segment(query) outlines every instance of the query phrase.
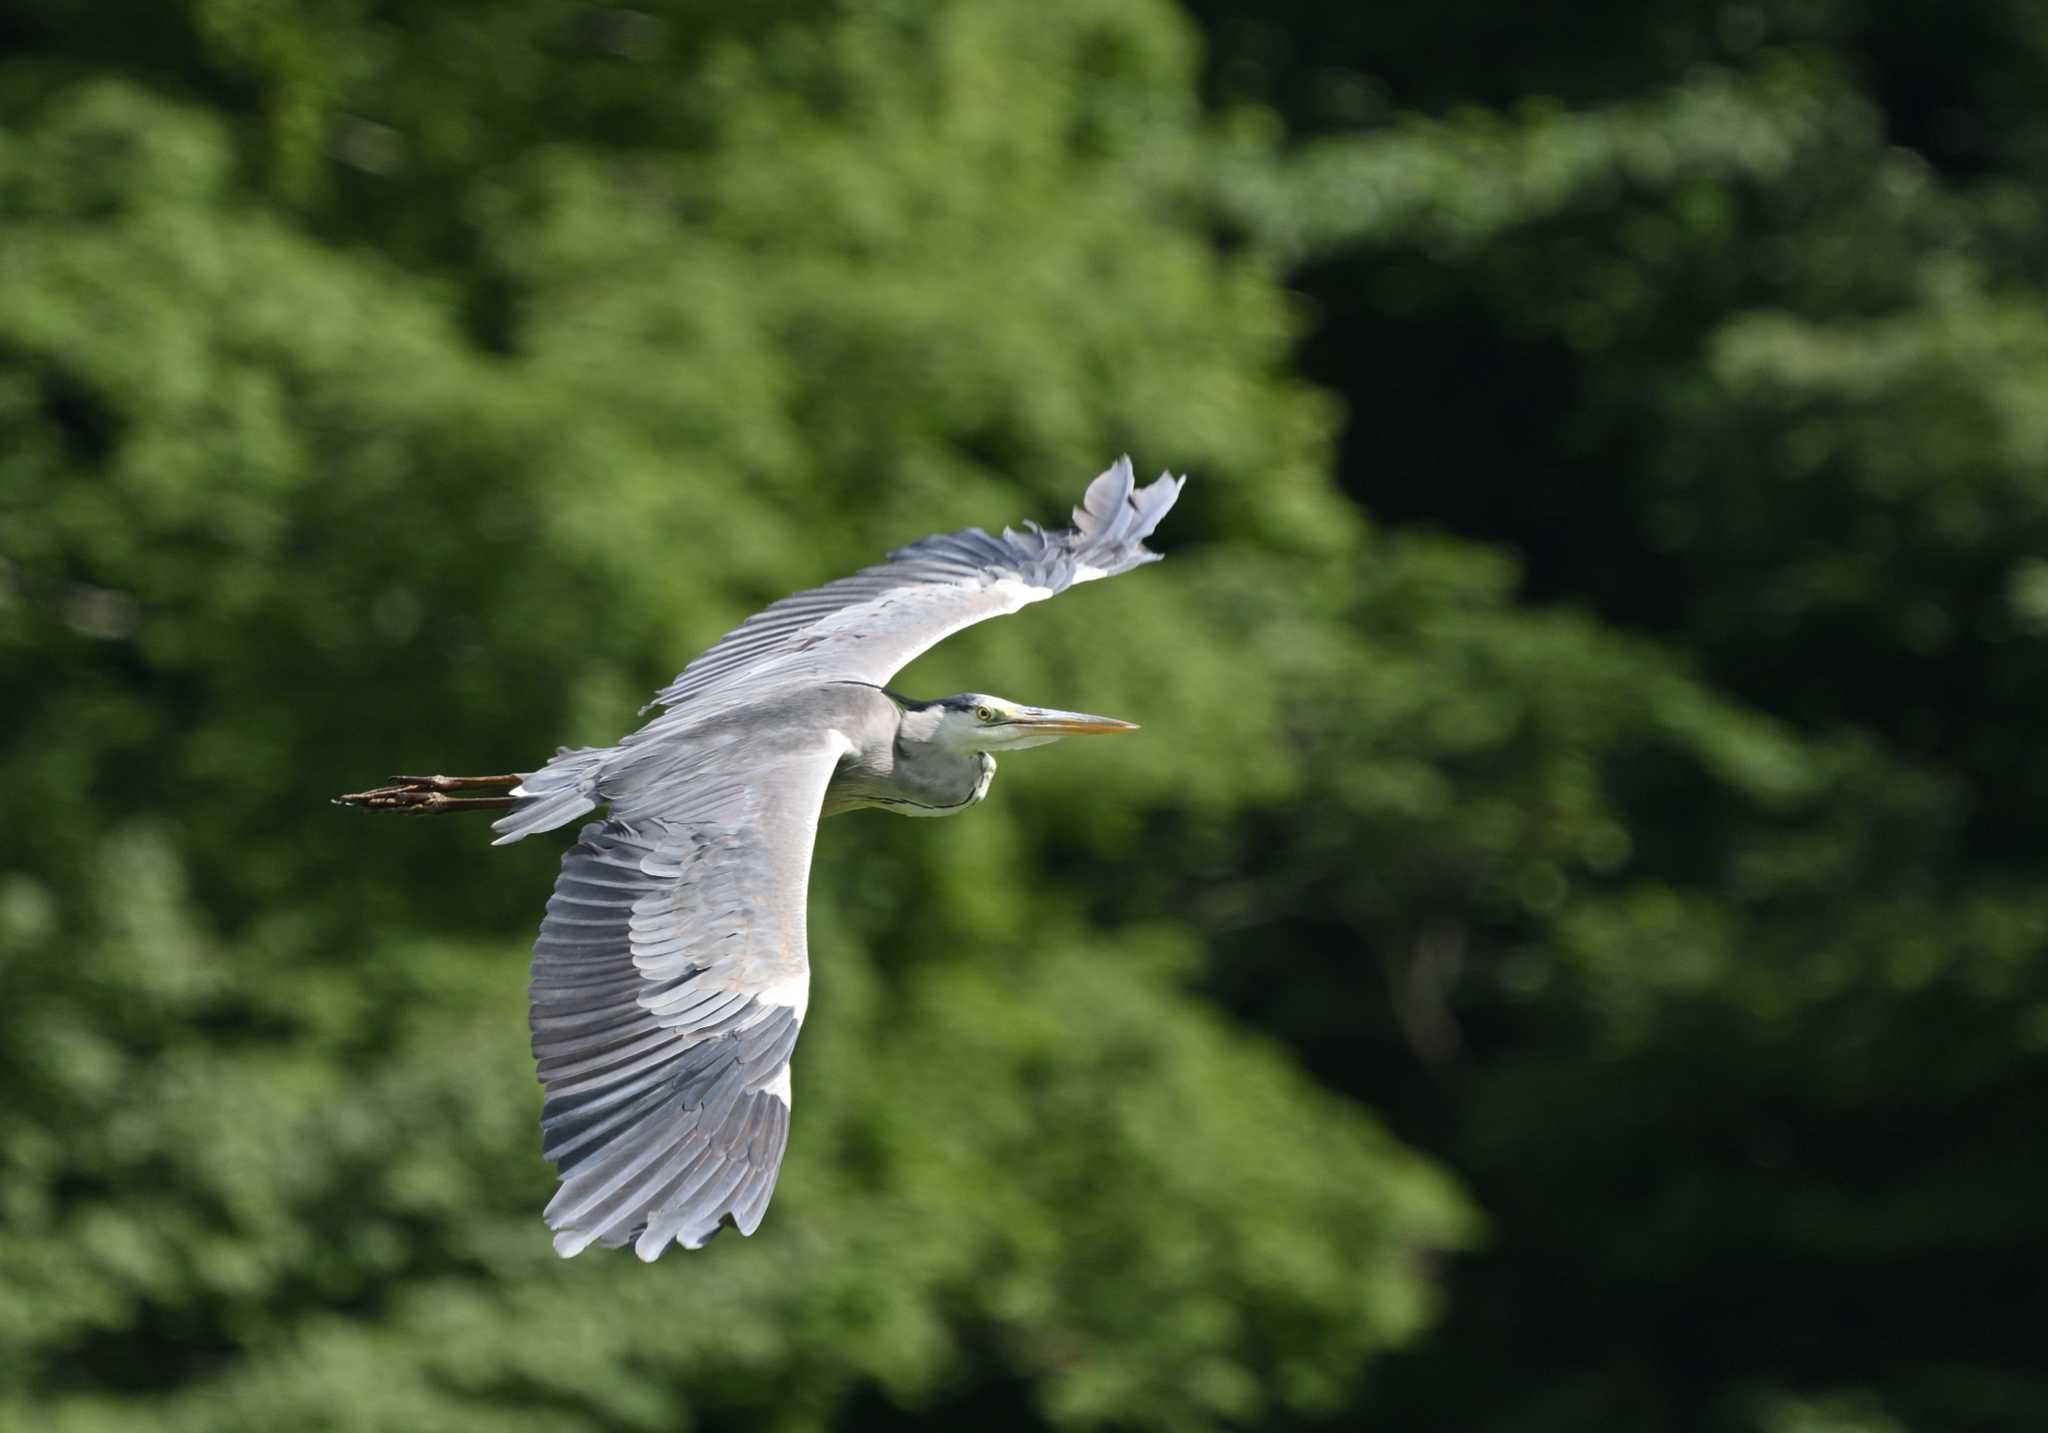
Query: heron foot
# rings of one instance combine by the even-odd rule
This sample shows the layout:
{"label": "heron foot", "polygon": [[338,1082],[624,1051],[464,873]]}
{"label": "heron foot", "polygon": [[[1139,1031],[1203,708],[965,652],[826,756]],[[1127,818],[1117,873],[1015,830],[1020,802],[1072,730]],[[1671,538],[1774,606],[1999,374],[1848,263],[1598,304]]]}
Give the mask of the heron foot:
{"label": "heron foot", "polygon": [[510,795],[462,797],[450,793],[473,790],[501,790],[518,785],[521,778],[517,773],[497,776],[467,777],[395,775],[388,785],[337,797],[334,804],[370,810],[418,814],[442,814],[467,810],[502,809],[518,805],[523,798]]}

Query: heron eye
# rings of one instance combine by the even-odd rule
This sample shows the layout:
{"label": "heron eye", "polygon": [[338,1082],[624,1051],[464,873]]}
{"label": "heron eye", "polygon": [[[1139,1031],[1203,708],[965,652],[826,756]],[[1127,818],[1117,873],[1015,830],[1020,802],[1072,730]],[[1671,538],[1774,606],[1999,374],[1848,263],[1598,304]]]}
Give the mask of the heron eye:
{"label": "heron eye", "polygon": [[976,708],[975,714],[978,720],[985,723],[994,720],[994,712],[988,706],[981,706]]}

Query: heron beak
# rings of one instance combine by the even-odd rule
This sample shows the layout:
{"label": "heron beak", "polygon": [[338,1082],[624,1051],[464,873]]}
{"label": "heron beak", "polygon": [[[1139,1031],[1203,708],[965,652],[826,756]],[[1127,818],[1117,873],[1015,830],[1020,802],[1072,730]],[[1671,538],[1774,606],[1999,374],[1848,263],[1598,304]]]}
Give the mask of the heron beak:
{"label": "heron beak", "polygon": [[1109,717],[1061,710],[1028,707],[1020,708],[1008,725],[1050,735],[1109,734],[1133,731],[1139,729],[1137,724]]}

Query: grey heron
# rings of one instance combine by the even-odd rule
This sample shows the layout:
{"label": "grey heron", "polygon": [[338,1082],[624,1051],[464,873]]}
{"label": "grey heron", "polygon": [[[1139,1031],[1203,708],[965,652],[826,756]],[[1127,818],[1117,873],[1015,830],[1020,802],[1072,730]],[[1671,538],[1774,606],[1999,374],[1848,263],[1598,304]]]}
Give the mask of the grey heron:
{"label": "grey heron", "polygon": [[1138,487],[1127,456],[1092,481],[1068,529],[968,530],[926,538],[853,575],[770,604],[695,659],[641,711],[662,711],[613,747],[565,749],[535,772],[479,777],[392,777],[392,784],[338,799],[369,810],[426,813],[499,808],[496,845],[555,828],[605,805],[565,856],[534,947],[530,999],[532,1046],[543,1088],[543,1154],[556,1165],[560,1185],[543,1213],[561,1255],[628,1243],[649,1262],[672,1243],[695,1249],[728,1224],[751,1236],[766,1211],[787,1142],[792,1093],[789,1063],[809,997],[805,896],[818,820],[865,806],[930,818],[961,813],[987,796],[999,754],[1078,735],[1130,732],[1132,722],[1027,705],[980,693],[914,701],[884,685],[908,662],[956,630],[1158,559],[1144,544],[1186,481],[1168,474]]}

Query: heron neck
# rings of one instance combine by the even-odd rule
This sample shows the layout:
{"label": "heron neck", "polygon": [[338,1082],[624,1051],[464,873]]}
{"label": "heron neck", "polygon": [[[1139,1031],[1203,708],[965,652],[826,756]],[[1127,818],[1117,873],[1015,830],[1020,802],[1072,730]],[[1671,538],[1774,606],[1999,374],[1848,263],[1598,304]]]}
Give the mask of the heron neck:
{"label": "heron neck", "polygon": [[847,758],[827,792],[827,813],[867,806],[883,807],[905,815],[934,816],[955,814],[976,804],[987,794],[995,769],[995,758],[983,752],[955,750],[936,740],[938,712],[905,709],[895,731],[882,740],[871,740]]}

